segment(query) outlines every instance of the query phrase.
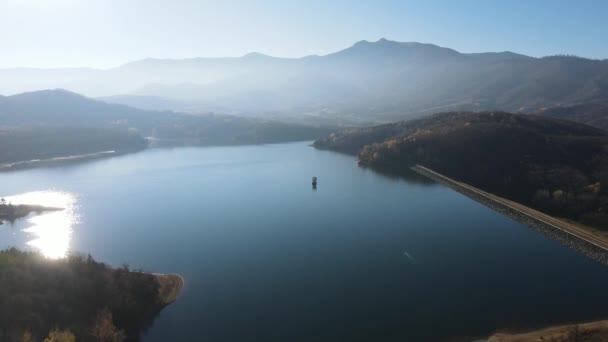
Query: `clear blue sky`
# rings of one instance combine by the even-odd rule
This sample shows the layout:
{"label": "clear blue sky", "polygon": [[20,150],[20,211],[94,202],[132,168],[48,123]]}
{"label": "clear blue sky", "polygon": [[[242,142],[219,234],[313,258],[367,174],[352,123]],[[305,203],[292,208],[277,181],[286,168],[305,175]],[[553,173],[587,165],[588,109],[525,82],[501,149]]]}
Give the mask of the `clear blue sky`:
{"label": "clear blue sky", "polygon": [[382,37],[393,40],[428,42],[466,52],[499,51],[508,50],[534,56],[539,56],[564,53],[603,59],[608,58],[608,0],[477,0],[414,1],[298,0],[239,1],[227,0],[208,1],[202,0],[0,0],[0,67],[28,66],[35,67],[87,66],[104,68],[147,57],[177,58],[196,57],[238,56],[255,51],[277,56],[296,57],[313,54],[326,54],[347,47],[360,40],[376,40]]}

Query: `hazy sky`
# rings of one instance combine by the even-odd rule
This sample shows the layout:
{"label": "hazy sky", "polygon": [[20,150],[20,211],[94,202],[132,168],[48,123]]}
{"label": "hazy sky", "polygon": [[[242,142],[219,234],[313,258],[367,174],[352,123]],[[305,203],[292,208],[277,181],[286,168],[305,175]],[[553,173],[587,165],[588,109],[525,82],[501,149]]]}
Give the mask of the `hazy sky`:
{"label": "hazy sky", "polygon": [[177,58],[196,57],[238,56],[255,51],[277,56],[296,57],[312,54],[326,54],[347,47],[360,40],[376,40],[382,37],[393,40],[428,42],[466,52],[497,51],[508,50],[535,56],[565,53],[594,58],[608,58],[608,1],[600,0],[485,0],[405,1],[309,0],[305,1],[285,0],[270,1],[142,0],[0,0],[0,67],[30,66],[37,67],[85,66],[104,68],[147,57]]}

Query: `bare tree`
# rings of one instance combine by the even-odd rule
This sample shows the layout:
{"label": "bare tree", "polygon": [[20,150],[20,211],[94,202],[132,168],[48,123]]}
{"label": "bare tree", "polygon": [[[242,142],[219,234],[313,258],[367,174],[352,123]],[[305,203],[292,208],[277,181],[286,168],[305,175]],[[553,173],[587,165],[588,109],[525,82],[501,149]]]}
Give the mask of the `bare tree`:
{"label": "bare tree", "polygon": [[113,323],[112,314],[107,308],[98,313],[93,326],[91,333],[94,338],[96,342],[120,342],[124,341],[126,337],[124,332],[116,327]]}
{"label": "bare tree", "polygon": [[49,334],[42,342],[75,342],[76,340],[74,334],[73,334],[68,330],[61,331],[57,330],[52,330]]}

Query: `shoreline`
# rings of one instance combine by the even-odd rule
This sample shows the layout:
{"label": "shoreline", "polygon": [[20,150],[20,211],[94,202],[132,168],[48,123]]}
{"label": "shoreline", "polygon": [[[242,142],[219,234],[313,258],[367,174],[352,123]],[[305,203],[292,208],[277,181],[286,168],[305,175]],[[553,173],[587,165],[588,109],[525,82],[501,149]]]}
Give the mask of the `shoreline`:
{"label": "shoreline", "polygon": [[107,156],[113,156],[118,154],[118,152],[114,150],[109,150],[107,151],[101,151],[85,154],[67,156],[63,156],[43,159],[36,159],[0,164],[0,171],[7,171],[25,168],[36,167],[46,165],[59,163],[92,159],[99,158]]}
{"label": "shoreline", "polygon": [[[498,212],[508,216],[514,220],[520,222],[571,249],[604,265],[608,265],[608,242],[605,236],[599,237],[592,232],[579,224],[559,219],[507,199],[486,192],[477,188],[450,178],[420,165],[410,168],[416,172],[450,188]],[[598,335],[608,340],[608,319],[571,324],[554,325],[518,333],[496,333],[481,341],[492,342],[559,341],[576,337]]]}
{"label": "shoreline", "polygon": [[492,194],[479,189],[467,184],[460,182],[420,165],[410,168],[414,171],[449,187],[478,202],[519,222],[524,224],[550,238],[559,242],[563,245],[607,266],[608,264],[608,242],[606,238],[598,237],[588,230],[584,229],[580,226],[559,219],[518,203]]}
{"label": "shoreline", "polygon": [[107,151],[102,151],[90,153],[73,155],[69,156],[65,156],[42,159],[37,159],[17,161],[12,163],[8,163],[0,164],[0,171],[8,171],[32,167],[36,167],[46,165],[50,165],[58,163],[75,161],[99,158],[109,156],[113,156],[118,154],[118,152],[114,150]]}
{"label": "shoreline", "polygon": [[172,274],[148,273],[155,277],[156,281],[160,284],[159,292],[159,296],[163,305],[163,308],[169,305],[177,300],[180,296],[183,290],[185,283],[183,277],[178,274],[170,273]]}
{"label": "shoreline", "polygon": [[[605,341],[608,336],[608,320],[600,320],[591,322],[560,325],[552,326],[530,331],[517,333],[496,333],[489,337],[486,342],[515,342],[538,341],[583,341],[586,337],[601,338]],[[593,339],[597,341],[599,339]]]}

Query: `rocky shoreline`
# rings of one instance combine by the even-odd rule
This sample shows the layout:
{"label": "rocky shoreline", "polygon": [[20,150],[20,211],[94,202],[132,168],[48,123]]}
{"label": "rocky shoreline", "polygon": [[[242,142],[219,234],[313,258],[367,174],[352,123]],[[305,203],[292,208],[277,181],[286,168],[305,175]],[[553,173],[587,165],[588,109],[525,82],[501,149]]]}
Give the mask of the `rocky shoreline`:
{"label": "rocky shoreline", "polygon": [[152,273],[160,285],[159,292],[160,299],[164,306],[168,305],[174,302],[180,295],[183,289],[184,285],[184,278],[177,274],[164,274]]}

